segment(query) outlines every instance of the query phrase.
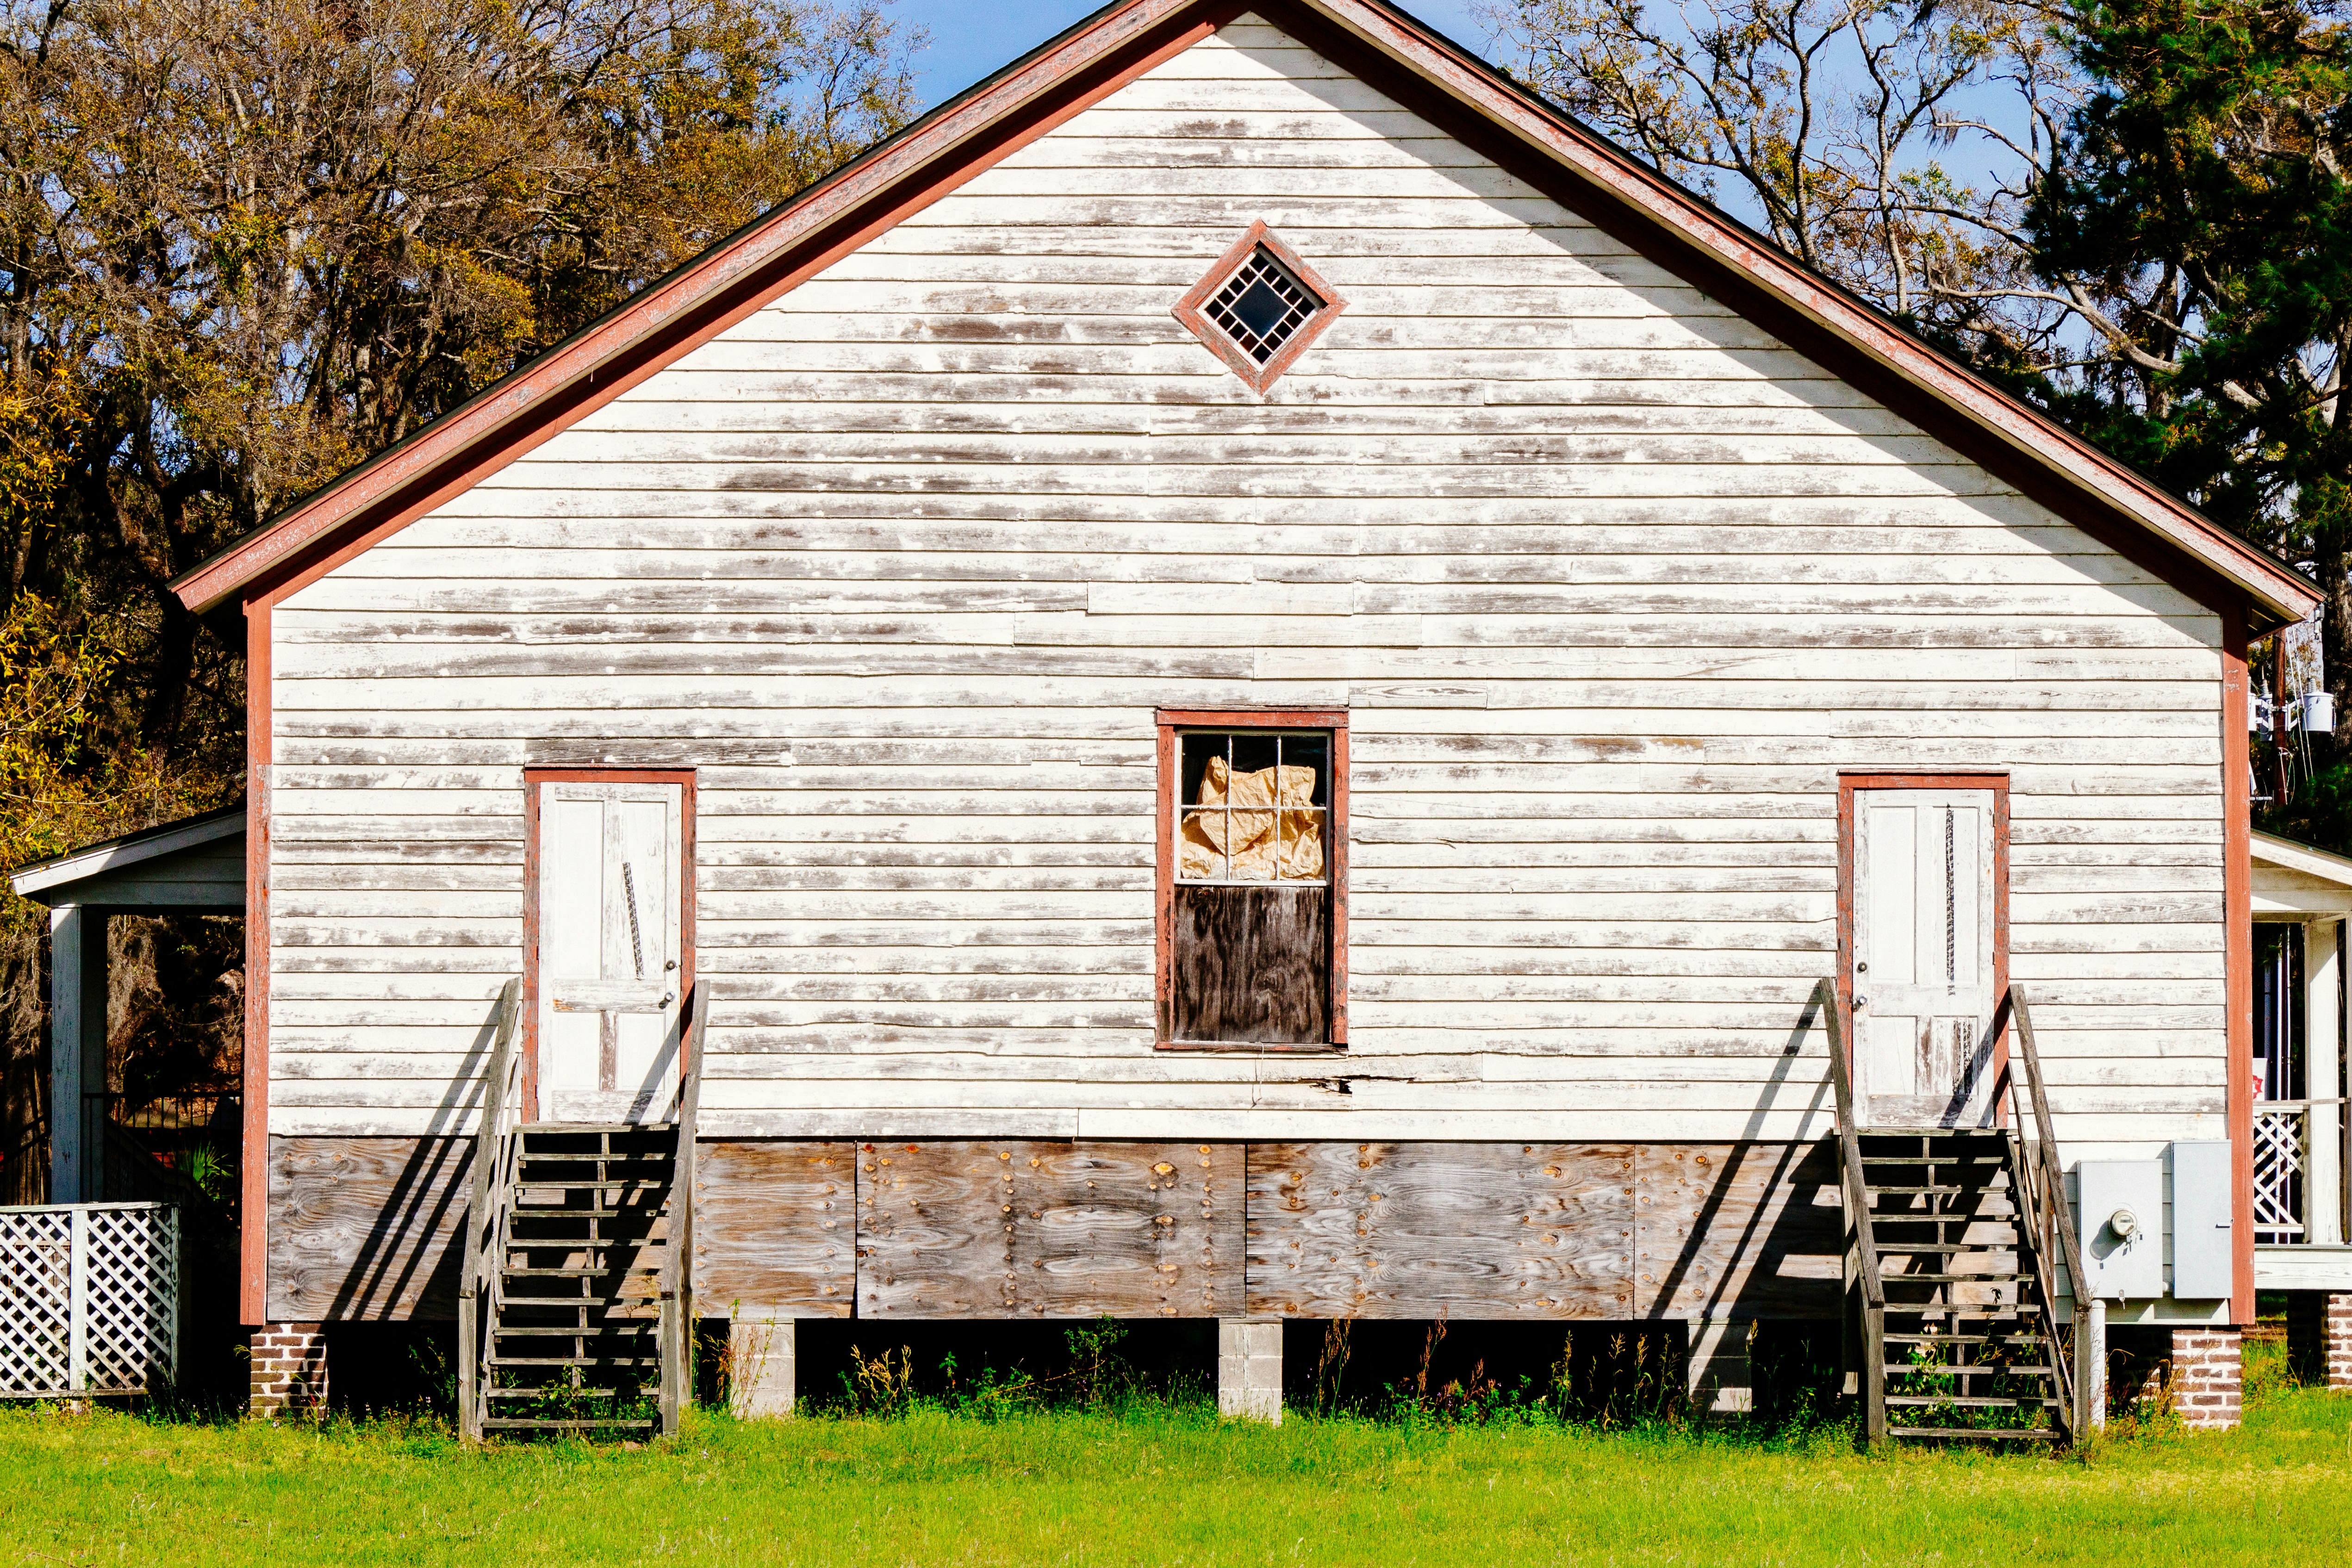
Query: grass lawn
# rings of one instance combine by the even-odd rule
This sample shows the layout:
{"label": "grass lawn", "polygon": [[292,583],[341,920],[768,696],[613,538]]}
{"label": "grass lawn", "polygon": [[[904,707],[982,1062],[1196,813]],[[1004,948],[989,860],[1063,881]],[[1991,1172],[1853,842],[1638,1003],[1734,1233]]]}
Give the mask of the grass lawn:
{"label": "grass lawn", "polygon": [[2137,1436],[2068,1458],[1914,1453],[1864,1459],[1834,1431],[1797,1442],[1521,1426],[1439,1428],[1295,1418],[1277,1430],[1221,1426],[1197,1407],[1154,1407],[1123,1416],[1051,1413],[986,1421],[928,1410],[895,1419],[812,1418],[756,1425],[699,1415],[675,1443],[635,1450],[553,1444],[468,1452],[426,1424],[175,1424],[118,1413],[0,1412],[0,1561],[199,1563],[671,1562],[698,1563],[1471,1564],[2093,1563],[2284,1564],[2352,1563],[2352,1397],[2288,1391],[2261,1399],[2238,1434]]}

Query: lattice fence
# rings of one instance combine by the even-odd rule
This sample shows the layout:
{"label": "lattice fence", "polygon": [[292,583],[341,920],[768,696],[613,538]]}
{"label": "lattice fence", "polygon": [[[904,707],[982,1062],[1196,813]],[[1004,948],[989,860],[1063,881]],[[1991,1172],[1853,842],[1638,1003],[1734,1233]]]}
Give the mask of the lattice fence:
{"label": "lattice fence", "polygon": [[2304,1190],[2306,1166],[2308,1107],[2303,1102],[2255,1102],[2253,1122],[2254,1220],[2257,1242],[2277,1243],[2302,1239],[2304,1233]]}
{"label": "lattice fence", "polygon": [[0,1397],[56,1397],[155,1392],[168,1385],[177,1370],[181,1229],[176,1206],[149,1203],[0,1208]]}

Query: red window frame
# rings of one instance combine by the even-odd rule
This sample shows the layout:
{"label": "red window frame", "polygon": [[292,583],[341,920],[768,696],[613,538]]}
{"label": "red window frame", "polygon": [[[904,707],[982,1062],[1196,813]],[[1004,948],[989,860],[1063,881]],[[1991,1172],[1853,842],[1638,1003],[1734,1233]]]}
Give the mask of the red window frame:
{"label": "red window frame", "polygon": [[[1160,710],[1157,714],[1157,765],[1155,942],[1155,1048],[1162,1050],[1276,1053],[1313,1053],[1343,1050],[1349,1042],[1347,1002],[1349,822],[1349,713],[1343,710],[1245,709],[1242,710]],[[1328,730],[1331,738],[1330,869],[1332,889],[1329,1017],[1329,1039],[1320,1044],[1181,1041],[1171,1037],[1173,912],[1176,881],[1175,837],[1181,775],[1176,739],[1181,730],[1196,728],[1249,730]]]}

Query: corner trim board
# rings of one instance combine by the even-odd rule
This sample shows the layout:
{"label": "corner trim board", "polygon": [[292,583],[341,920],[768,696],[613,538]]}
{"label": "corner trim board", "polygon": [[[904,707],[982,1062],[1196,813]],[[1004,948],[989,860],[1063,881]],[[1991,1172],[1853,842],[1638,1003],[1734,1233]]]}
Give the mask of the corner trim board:
{"label": "corner trim board", "polygon": [[2249,742],[2248,635],[2242,613],[2224,616],[2221,713],[2224,866],[2225,969],[2227,998],[2225,1053],[2225,1116],[2231,1150],[2232,1321],[2242,1325],[2255,1321],[2252,1052],[2253,989],[2251,797],[2252,764]]}
{"label": "corner trim board", "polygon": [[270,601],[257,597],[246,603],[247,763],[245,1028],[243,1081],[245,1103],[241,1135],[239,1301],[241,1321],[247,1324],[266,1323],[268,1207],[269,999],[271,978],[271,932],[269,879],[272,810],[271,765],[274,757],[272,620]]}

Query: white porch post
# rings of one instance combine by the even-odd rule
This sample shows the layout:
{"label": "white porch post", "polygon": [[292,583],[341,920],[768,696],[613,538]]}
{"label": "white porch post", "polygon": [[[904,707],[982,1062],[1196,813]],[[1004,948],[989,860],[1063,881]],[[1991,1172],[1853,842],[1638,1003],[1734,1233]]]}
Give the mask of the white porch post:
{"label": "white porch post", "polygon": [[2317,918],[2307,924],[2305,942],[2305,1092],[2309,1101],[2305,1200],[2305,1240],[2317,1245],[2339,1244],[2346,1238],[2343,1208],[2344,1108],[2332,1102],[2344,1092],[2339,1074],[2342,921]]}
{"label": "white porch post", "polygon": [[106,1107],[100,1095],[106,1087],[106,1053],[108,1025],[108,917],[106,911],[78,905],[59,905],[50,910],[51,943],[51,1202],[62,1204],[101,1201]]}

